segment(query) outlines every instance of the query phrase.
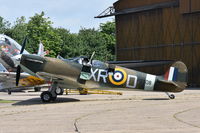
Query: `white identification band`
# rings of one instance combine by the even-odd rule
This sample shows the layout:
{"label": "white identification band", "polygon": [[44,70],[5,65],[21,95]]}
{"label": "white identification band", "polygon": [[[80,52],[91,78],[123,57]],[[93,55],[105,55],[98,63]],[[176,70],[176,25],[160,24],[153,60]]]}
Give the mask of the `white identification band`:
{"label": "white identification band", "polygon": [[154,89],[154,88],[156,77],[155,75],[147,74],[145,82],[145,85],[144,90],[147,91],[153,91]]}

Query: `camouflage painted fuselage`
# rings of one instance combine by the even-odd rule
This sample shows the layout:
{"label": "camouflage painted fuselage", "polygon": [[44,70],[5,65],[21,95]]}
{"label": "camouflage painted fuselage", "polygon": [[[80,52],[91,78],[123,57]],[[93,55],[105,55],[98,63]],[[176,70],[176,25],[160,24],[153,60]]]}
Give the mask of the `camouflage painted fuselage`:
{"label": "camouflage painted fuselage", "polygon": [[[84,75],[83,70],[83,65],[79,63],[68,60],[62,60],[54,58],[45,57],[41,57],[36,55],[22,55],[21,62],[21,66],[23,70],[34,76],[37,76],[46,80],[46,81],[50,81],[57,82],[61,88],[75,88],[73,89],[81,88],[89,88],[112,89],[118,89],[122,88],[146,90],[147,91],[153,91],[176,92],[181,92],[187,86],[186,81],[187,67],[181,62],[177,62],[173,67],[178,69],[176,77],[176,81],[165,79],[165,76],[159,76],[148,74],[130,69],[125,68],[117,66],[114,67],[112,72],[109,69],[109,65],[105,63],[103,66],[98,66],[92,65],[89,73]],[[84,80],[84,76],[86,77]]]}

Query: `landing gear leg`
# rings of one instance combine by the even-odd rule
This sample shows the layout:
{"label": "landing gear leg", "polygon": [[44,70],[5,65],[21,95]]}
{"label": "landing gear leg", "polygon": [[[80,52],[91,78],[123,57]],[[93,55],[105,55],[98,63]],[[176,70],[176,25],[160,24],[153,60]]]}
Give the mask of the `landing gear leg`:
{"label": "landing gear leg", "polygon": [[167,96],[171,99],[175,99],[175,95],[174,94],[170,94],[167,92],[166,91]]}
{"label": "landing gear leg", "polygon": [[8,95],[11,95],[12,93],[10,89],[8,89]]}
{"label": "landing gear leg", "polygon": [[34,87],[34,91],[37,92],[41,91],[41,87]]}
{"label": "landing gear leg", "polygon": [[44,102],[46,102],[55,101],[57,97],[56,90],[56,89],[58,86],[57,82],[56,82],[52,83],[52,84],[48,91],[42,92],[41,96],[41,100]]}

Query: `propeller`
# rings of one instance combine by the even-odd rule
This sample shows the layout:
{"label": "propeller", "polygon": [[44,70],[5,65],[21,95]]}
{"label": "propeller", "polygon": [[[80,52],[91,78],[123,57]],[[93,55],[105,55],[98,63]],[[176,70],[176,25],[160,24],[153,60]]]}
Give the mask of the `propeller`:
{"label": "propeller", "polygon": [[16,74],[16,86],[20,85],[19,84],[20,77],[21,69],[21,68],[18,64]]}
{"label": "propeller", "polygon": [[[21,69],[20,65],[17,66],[16,77],[16,86],[20,85],[19,84],[20,77]],[[23,54],[27,41],[27,35],[23,41],[21,50],[20,53],[21,54]]]}
{"label": "propeller", "polygon": [[92,60],[95,54],[95,50],[90,57],[89,62],[91,64],[92,64]]}
{"label": "propeller", "polygon": [[23,41],[22,46],[20,53],[21,54],[22,54],[25,48],[27,41],[27,35]]}

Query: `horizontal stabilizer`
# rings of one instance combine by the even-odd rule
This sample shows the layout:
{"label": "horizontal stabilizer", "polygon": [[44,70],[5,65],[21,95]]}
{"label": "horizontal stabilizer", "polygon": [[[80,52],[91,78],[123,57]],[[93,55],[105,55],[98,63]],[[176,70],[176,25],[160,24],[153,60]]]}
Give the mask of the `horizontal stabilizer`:
{"label": "horizontal stabilizer", "polygon": [[158,91],[171,92],[181,92],[187,87],[187,83],[181,82],[177,83],[172,81],[161,80],[159,79],[156,84],[156,86],[160,86],[156,88],[160,88],[159,89]]}

